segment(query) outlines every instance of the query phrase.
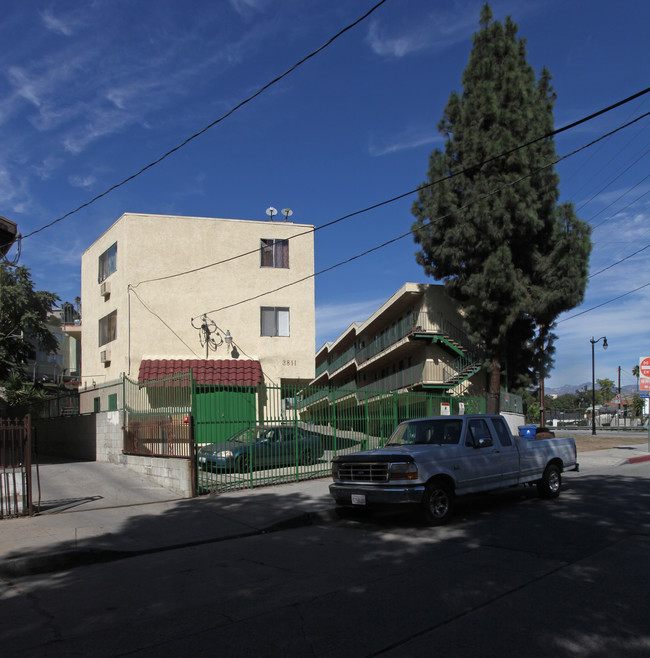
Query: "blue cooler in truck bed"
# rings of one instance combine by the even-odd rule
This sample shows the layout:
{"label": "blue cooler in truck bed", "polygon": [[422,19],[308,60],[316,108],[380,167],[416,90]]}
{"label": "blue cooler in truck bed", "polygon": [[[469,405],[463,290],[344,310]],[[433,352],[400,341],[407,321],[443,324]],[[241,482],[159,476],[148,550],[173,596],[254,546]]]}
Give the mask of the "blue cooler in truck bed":
{"label": "blue cooler in truck bed", "polygon": [[519,426],[518,428],[520,436],[531,439],[535,438],[536,432],[536,427],[533,425],[526,425],[524,426]]}

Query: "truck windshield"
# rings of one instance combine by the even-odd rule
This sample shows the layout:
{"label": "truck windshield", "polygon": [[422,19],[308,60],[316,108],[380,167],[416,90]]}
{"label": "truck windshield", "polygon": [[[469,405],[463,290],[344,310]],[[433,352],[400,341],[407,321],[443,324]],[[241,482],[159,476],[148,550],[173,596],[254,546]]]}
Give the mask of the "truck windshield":
{"label": "truck windshield", "polygon": [[389,439],[386,445],[392,446],[414,444],[431,444],[446,445],[457,444],[460,439],[462,427],[462,420],[458,419],[436,419],[434,420],[425,420],[406,422],[399,425]]}

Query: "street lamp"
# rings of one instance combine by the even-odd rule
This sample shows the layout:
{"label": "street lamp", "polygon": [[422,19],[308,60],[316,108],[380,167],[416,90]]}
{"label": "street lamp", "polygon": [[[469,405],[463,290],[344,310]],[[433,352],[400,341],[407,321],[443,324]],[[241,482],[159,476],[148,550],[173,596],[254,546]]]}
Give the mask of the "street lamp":
{"label": "street lamp", "polygon": [[597,339],[592,338],[590,339],[592,355],[592,435],[596,435],[595,412],[595,359],[594,348],[595,344],[602,340],[603,342],[603,349],[607,349],[608,345],[606,335]]}

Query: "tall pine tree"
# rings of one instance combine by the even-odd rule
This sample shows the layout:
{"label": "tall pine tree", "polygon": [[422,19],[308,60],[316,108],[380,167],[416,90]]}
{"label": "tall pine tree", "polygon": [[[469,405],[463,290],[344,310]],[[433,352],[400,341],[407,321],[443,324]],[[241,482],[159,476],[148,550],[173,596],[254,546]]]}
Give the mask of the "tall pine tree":
{"label": "tall pine tree", "polygon": [[415,257],[428,275],[444,282],[448,292],[464,310],[469,337],[484,356],[489,376],[488,412],[497,412],[502,372],[506,366],[510,385],[514,387],[532,383],[552,365],[555,319],[562,312],[581,304],[586,286],[591,243],[589,226],[577,218],[572,203],[559,204],[559,178],[552,165],[557,156],[553,139],[548,137],[523,148],[518,147],[552,132],[555,96],[549,72],[544,68],[538,80],[526,57],[525,41],[517,37],[517,25],[508,17],[503,24],[494,20],[489,4],[482,7],[479,31],[474,35],[472,52],[462,78],[462,93],[451,93],[438,129],[446,139],[444,152],[436,149],[430,156],[428,178],[411,210],[416,218],[413,228],[414,240],[422,247]]}

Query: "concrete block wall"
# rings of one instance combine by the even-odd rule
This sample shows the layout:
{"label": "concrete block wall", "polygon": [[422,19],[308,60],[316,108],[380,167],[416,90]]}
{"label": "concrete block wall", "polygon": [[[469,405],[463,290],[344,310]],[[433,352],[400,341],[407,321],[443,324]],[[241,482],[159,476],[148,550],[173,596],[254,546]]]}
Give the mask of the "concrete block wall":
{"label": "concrete block wall", "polygon": [[119,463],[134,472],[153,481],[183,497],[192,497],[192,479],[191,464],[189,459],[171,458],[120,454]]}
{"label": "concrete block wall", "polygon": [[97,460],[123,466],[171,490],[182,497],[192,497],[192,474],[190,460],[186,459],[133,455],[123,454],[124,436],[124,412],[121,410],[96,413]]}
{"label": "concrete block wall", "polygon": [[120,463],[119,459],[122,454],[123,442],[124,410],[112,411],[102,412],[95,414],[96,424],[96,459],[100,462],[108,462],[116,464]]}

